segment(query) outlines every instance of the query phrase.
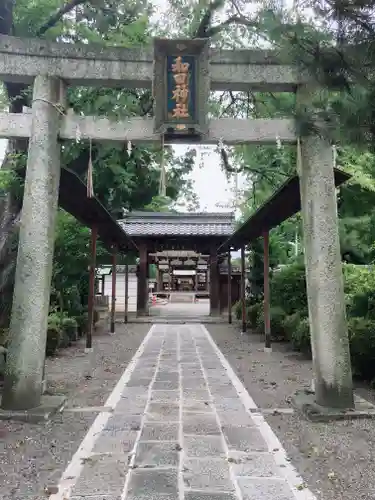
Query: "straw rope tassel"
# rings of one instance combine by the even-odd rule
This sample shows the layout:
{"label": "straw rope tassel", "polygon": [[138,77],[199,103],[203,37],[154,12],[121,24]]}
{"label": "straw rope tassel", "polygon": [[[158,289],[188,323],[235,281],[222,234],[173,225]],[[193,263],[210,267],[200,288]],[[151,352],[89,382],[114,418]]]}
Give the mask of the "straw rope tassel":
{"label": "straw rope tassel", "polygon": [[93,183],[93,175],[92,154],[92,142],[90,138],[89,157],[88,167],[87,176],[87,197],[89,198],[93,198],[94,196]]}
{"label": "straw rope tassel", "polygon": [[159,195],[165,197],[166,195],[166,181],[165,160],[165,156],[164,141],[164,137],[162,137],[162,148],[161,167],[160,178],[159,191]]}

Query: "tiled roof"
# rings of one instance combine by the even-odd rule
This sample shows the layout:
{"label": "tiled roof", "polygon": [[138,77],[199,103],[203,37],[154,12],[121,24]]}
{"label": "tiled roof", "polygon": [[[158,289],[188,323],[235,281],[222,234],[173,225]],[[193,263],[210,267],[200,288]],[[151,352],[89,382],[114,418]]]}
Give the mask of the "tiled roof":
{"label": "tiled roof", "polygon": [[148,212],[131,212],[123,219],[118,221],[128,235],[132,237],[139,236],[221,236],[228,237],[234,232],[235,228],[234,214],[230,213],[170,213]]}

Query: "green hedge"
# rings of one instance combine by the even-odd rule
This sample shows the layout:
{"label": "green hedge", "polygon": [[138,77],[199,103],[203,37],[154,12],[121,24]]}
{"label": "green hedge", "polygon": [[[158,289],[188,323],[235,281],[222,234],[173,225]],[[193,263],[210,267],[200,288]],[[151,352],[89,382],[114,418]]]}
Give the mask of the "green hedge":
{"label": "green hedge", "polygon": [[61,345],[62,341],[61,316],[55,314],[50,314],[48,318],[47,336],[46,345],[46,356],[53,356]]}
{"label": "green hedge", "polygon": [[304,264],[296,263],[274,271],[270,281],[271,301],[272,306],[277,306],[284,310],[286,315],[290,315],[298,311],[302,316],[307,316],[308,307],[307,305],[306,284]]}
{"label": "green hedge", "polygon": [[354,375],[362,379],[370,381],[375,379],[375,321],[361,317],[351,317],[348,322],[349,338],[353,372]]}
{"label": "green hedge", "polygon": [[[271,336],[274,341],[276,340],[278,341],[286,339],[285,329],[283,323],[285,316],[285,312],[282,308],[278,306],[270,307],[270,324]],[[264,310],[262,305],[257,318],[257,326],[256,330],[260,333],[264,333]]]}
{"label": "green hedge", "polygon": [[75,319],[56,313],[51,313],[48,318],[46,346],[46,355],[51,356],[55,355],[58,349],[68,347],[73,343],[71,342],[77,340],[77,335],[78,325]]}
{"label": "green hedge", "polygon": [[[349,337],[353,371],[354,375],[366,380],[375,380],[375,273],[370,266],[361,266],[350,264],[343,264],[344,289],[347,311]],[[306,288],[305,270],[303,264],[295,263],[274,272],[270,282],[271,296],[271,306],[270,311],[271,333],[274,341],[286,339],[290,341],[294,349],[311,354],[311,347]],[[246,316],[248,324],[253,332],[264,333],[264,322],[263,303],[251,303],[247,300],[246,307]],[[241,303],[237,303],[233,308],[237,319],[241,319]]]}
{"label": "green hedge", "polygon": [[[344,264],[343,268],[345,297],[347,310],[349,335],[353,372],[355,376],[372,381],[375,377],[375,274],[370,266],[361,266],[350,264]],[[275,272],[271,280],[271,294],[273,307],[285,310],[285,316],[282,321],[283,328],[286,336],[296,350],[311,353],[311,345],[307,303],[305,273],[304,266],[300,264],[293,264]]]}

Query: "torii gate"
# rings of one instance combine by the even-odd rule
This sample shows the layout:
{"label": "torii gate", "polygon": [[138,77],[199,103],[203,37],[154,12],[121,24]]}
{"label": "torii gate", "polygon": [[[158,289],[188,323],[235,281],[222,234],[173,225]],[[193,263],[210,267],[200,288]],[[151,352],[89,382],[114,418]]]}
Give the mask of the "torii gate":
{"label": "torii gate", "polygon": [[[160,142],[161,134],[175,140],[197,141],[210,144],[222,141],[227,144],[274,144],[277,137],[285,143],[295,144],[297,140],[294,121],[290,119],[229,119],[207,120],[208,90],[296,92],[300,108],[306,110],[312,98],[308,78],[291,65],[283,63],[274,52],[246,50],[209,52],[208,40],[156,40],[155,51],[62,44],[0,36],[0,79],[33,84],[33,97],[31,113],[15,114],[0,113],[0,138],[29,138],[29,146],[11,325],[11,335],[2,407],[10,410],[31,409],[40,405],[54,240],[54,227],[60,175],[60,154],[59,139],[75,139],[79,128],[81,138],[102,141]],[[324,406],[353,408],[353,395],[338,232],[338,224],[331,144],[322,136],[301,137],[301,167],[299,172],[304,230],[308,295],[317,402]],[[65,92],[68,85],[152,88],[153,81],[156,106],[155,119],[135,118],[112,121],[106,118],[75,115],[66,109]],[[171,56],[175,62],[181,56],[180,63],[192,71],[189,77],[193,89],[189,98],[182,78],[172,90],[187,98],[170,113],[171,93]],[[192,109],[194,117],[187,117]]]}

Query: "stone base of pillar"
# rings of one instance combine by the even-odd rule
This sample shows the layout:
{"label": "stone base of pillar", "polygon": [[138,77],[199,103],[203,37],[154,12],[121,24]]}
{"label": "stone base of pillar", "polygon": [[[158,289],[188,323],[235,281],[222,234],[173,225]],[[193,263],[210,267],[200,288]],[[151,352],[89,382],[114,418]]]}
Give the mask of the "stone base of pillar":
{"label": "stone base of pillar", "polygon": [[0,409],[0,420],[11,420],[31,423],[48,422],[53,415],[62,411],[65,405],[66,400],[66,396],[48,395],[42,395],[41,399],[41,403],[38,407],[27,410],[17,410],[19,411],[4,410]]}
{"label": "stone base of pillar", "polygon": [[375,405],[362,398],[355,396],[355,404],[354,408],[349,408],[345,409],[325,407],[318,405],[315,399],[316,397],[314,391],[302,390],[297,392],[292,398],[291,402],[294,408],[308,420],[314,422],[326,422],[338,420],[347,420],[369,418],[375,418]]}

